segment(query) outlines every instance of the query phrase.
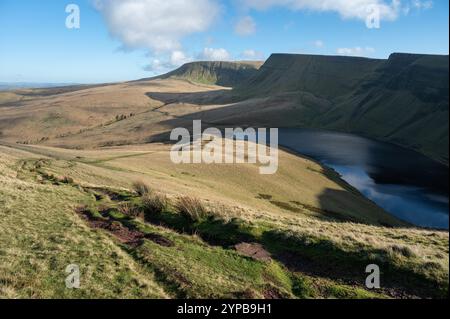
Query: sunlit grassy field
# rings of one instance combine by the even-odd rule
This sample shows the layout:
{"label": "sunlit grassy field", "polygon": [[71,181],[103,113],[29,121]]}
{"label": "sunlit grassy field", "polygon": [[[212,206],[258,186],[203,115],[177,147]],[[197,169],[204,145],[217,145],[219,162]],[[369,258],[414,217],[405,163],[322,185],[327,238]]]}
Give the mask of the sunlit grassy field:
{"label": "sunlit grassy field", "polygon": [[[414,229],[391,217],[338,179],[335,175],[309,160],[280,152],[280,171],[269,179],[259,174],[257,165],[223,166],[220,170],[204,165],[175,165],[170,162],[167,145],[150,144],[86,151],[66,150],[40,146],[0,146],[0,253],[3,261],[0,267],[1,296],[24,298],[177,298],[373,298],[444,297],[448,290],[448,233]],[[365,287],[365,267],[371,263],[379,264],[382,271],[383,289],[369,292]],[[194,219],[183,216],[177,203],[185,196],[197,198],[206,216]],[[145,198],[135,192],[133,185],[137,180],[146,185],[149,193],[167,197],[167,204],[156,210],[150,209]],[[73,290],[65,288],[65,267],[70,264],[79,264],[81,271],[81,288]],[[250,243],[250,250],[239,248],[242,243]],[[320,201],[324,194],[333,200]],[[268,258],[257,258],[261,253]]]}

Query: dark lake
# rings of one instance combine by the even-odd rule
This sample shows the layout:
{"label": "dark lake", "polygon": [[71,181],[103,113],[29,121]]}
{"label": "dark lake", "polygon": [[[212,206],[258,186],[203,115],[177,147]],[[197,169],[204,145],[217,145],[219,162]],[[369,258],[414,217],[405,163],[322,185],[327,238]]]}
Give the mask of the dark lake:
{"label": "dark lake", "polygon": [[288,128],[279,130],[279,144],[299,153],[310,157],[323,164],[336,170],[344,180],[356,188],[367,197],[392,214],[403,220],[419,226],[445,229],[449,229],[449,171],[448,167],[432,160],[416,152],[390,144],[380,142],[354,135],[320,130]]}

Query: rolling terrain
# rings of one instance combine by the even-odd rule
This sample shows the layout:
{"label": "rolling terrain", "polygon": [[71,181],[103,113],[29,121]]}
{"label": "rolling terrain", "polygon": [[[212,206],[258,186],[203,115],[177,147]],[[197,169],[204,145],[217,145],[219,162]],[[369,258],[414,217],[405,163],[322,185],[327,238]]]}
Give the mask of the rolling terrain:
{"label": "rolling terrain", "polygon": [[[236,85],[232,91],[218,91],[214,94],[203,95],[197,93],[181,96],[182,101],[207,105],[228,105],[223,109],[218,109],[197,114],[216,125],[232,123],[245,126],[287,127],[301,127],[325,129],[353,133],[380,140],[389,142],[421,152],[430,157],[448,165],[448,152],[449,68],[448,56],[441,56],[406,54],[393,54],[386,60],[349,57],[312,56],[308,55],[274,54],[269,58],[253,77]],[[171,94],[152,94],[151,96],[164,102],[171,102]]]}
{"label": "rolling terrain", "polygon": [[[0,231],[0,252],[6,261],[0,265],[0,296],[17,298],[319,298],[383,298],[444,297],[448,290],[448,232],[414,229],[394,219],[339,180],[337,176],[309,160],[282,152],[280,158],[282,170],[270,179],[259,174],[256,165],[232,166],[215,168],[205,165],[176,166],[168,158],[169,145],[154,144],[127,146],[82,151],[30,145],[0,145]],[[365,266],[376,262],[383,270],[383,289],[373,292],[365,288]],[[74,263],[81,267],[81,289],[71,290],[64,287],[65,267]],[[202,215],[186,215],[180,202],[199,199],[193,204]],[[242,186],[242,178],[249,182]]]}
{"label": "rolling terrain", "polygon": [[[294,109],[281,110],[280,113],[287,118],[293,118],[298,122],[290,125],[314,127],[360,134],[370,137],[391,142],[420,151],[432,157],[448,163],[448,120],[449,97],[448,93],[449,83],[448,77],[449,71],[448,56],[437,56],[402,54],[392,54],[388,60],[377,60],[360,58],[274,55],[268,60],[257,76],[237,89],[238,94],[248,97],[259,98],[266,96],[275,99],[279,96],[294,94],[288,101]],[[276,126],[284,126],[282,121],[269,124]]]}
{"label": "rolling terrain", "polygon": [[224,126],[289,127],[319,128],[353,133],[393,143],[413,149],[448,165],[448,56],[437,56],[402,54],[392,54],[388,60],[378,60],[361,58],[274,54],[261,67],[259,63],[205,62],[191,63],[161,77],[111,85],[41,90],[0,92],[0,136],[11,142],[41,142],[46,144],[78,147],[125,144],[167,139],[167,133],[174,127],[189,127],[193,119],[202,119],[206,125]]}
{"label": "rolling terrain", "polygon": [[[392,142],[418,150],[440,161],[448,162],[448,80],[441,75],[448,71],[448,57],[396,54],[388,60],[292,55],[274,55],[265,63],[192,63],[161,77],[123,83],[43,89],[28,89],[0,92],[0,256],[8,261],[0,265],[0,297],[31,298],[430,298],[445,298],[448,293],[448,232],[419,229],[398,220],[364,197],[335,173],[309,159],[280,150],[279,172],[272,176],[259,175],[257,165],[175,165],[170,160],[168,134],[175,127],[191,128],[193,119],[202,119],[205,126],[316,127],[356,133]],[[381,266],[384,289],[371,292],[365,288],[365,267],[373,262]],[[69,290],[64,287],[65,266],[78,263],[82,273],[82,290]]]}

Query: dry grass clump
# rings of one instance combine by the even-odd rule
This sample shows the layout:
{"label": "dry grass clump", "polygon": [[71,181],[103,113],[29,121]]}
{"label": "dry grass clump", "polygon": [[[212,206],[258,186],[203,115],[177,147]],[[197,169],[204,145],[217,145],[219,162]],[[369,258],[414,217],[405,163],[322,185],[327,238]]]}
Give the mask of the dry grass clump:
{"label": "dry grass clump", "polygon": [[409,246],[399,245],[394,245],[390,247],[390,250],[396,255],[400,255],[407,258],[412,258],[417,256],[416,252],[410,247]]}
{"label": "dry grass clump", "polygon": [[150,187],[145,183],[142,181],[135,181],[132,185],[133,190],[140,196],[143,196],[150,193],[151,191]]}
{"label": "dry grass clump", "polygon": [[169,204],[169,200],[168,199],[165,195],[157,193],[148,193],[142,197],[142,202],[144,209],[146,213],[159,213],[164,211],[168,208]]}
{"label": "dry grass clump", "polygon": [[180,198],[177,202],[175,206],[178,212],[187,218],[195,222],[203,220],[209,217],[209,212],[199,199],[192,197],[185,196]]}
{"label": "dry grass clump", "polygon": [[123,214],[130,217],[135,217],[139,216],[141,212],[140,211],[137,206],[132,203],[128,202],[123,202],[125,203],[121,203],[118,207],[118,211]]}
{"label": "dry grass clump", "polygon": [[228,206],[219,203],[215,203],[214,208],[213,206],[209,212],[209,215],[211,215],[215,217],[220,219],[226,223],[231,221],[236,218],[242,218],[241,214],[236,214],[232,212],[232,208]]}

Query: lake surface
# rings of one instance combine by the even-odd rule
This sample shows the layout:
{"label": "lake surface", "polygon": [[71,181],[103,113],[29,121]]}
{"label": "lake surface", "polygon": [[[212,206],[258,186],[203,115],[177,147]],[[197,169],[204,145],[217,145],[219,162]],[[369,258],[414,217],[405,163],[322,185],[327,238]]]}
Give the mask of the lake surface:
{"label": "lake surface", "polygon": [[344,180],[356,188],[367,197],[392,214],[403,220],[418,226],[445,229],[449,229],[449,171],[448,167],[432,160],[421,154],[387,143],[380,142],[354,135],[320,130],[288,128],[279,130],[279,144],[314,159],[322,164],[332,168],[340,174]]}

